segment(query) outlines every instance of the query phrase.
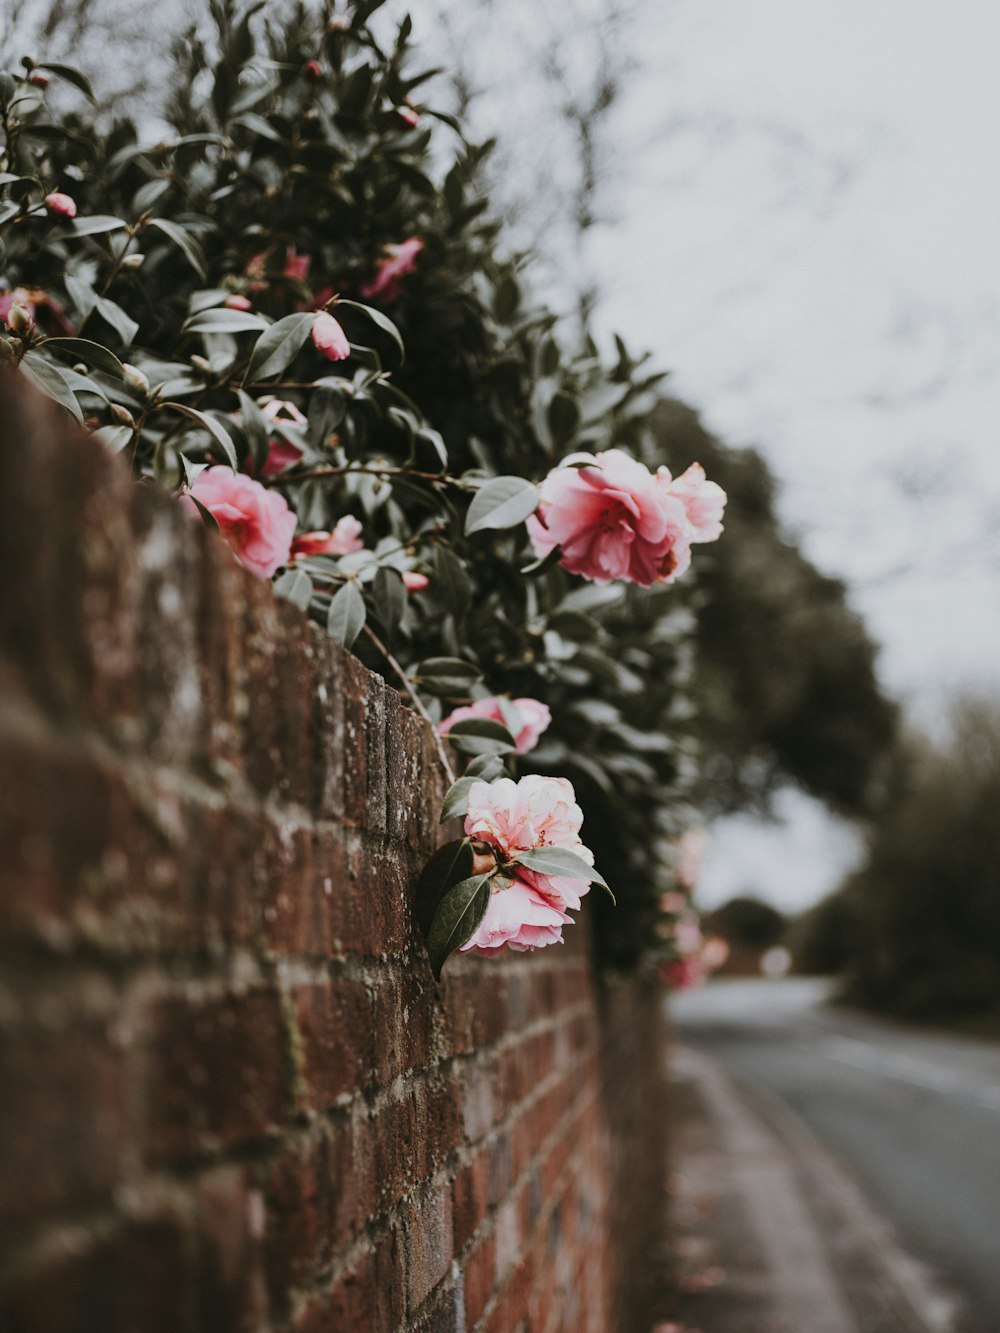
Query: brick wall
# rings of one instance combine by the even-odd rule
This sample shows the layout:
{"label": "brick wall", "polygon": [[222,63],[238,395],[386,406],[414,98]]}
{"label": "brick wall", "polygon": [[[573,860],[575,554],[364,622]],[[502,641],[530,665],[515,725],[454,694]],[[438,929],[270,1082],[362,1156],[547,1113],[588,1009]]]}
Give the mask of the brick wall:
{"label": "brick wall", "polygon": [[0,1325],[6,1333],[214,1333],[273,1330],[649,1330],[640,1289],[663,1183],[642,1159],[661,1138],[657,1020],[638,987],[622,982],[601,998],[591,975],[583,924],[565,947],[495,962],[453,960],[437,988],[410,920],[410,882],[434,842],[442,784],[429,735],[394,692],[236,565],[224,546],[41,403],[0,376]]}

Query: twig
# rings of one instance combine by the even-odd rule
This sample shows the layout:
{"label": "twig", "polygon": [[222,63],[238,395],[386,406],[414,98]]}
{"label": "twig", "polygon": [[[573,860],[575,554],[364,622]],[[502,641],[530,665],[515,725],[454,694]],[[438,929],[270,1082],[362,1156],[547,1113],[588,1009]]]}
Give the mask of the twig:
{"label": "twig", "polygon": [[431,729],[439,757],[450,784],[455,784],[456,778],[443,741],[435,725],[415,690],[408,675],[388,649],[366,623],[364,631],[373,644],[400,679],[416,710]]}

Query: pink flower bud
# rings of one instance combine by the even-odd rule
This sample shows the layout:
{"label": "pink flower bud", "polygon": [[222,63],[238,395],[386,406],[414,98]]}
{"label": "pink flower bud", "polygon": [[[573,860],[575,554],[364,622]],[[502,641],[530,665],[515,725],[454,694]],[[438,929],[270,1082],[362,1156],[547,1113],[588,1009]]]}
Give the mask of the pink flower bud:
{"label": "pink flower bud", "polygon": [[346,359],[350,354],[350,344],[340,324],[327,312],[321,311],[316,313],[313,319],[311,335],[315,347],[330,361],[338,361]]}
{"label": "pink flower bud", "polygon": [[13,332],[20,336],[28,335],[33,327],[33,319],[32,314],[27,307],[16,300],[11,306],[6,317],[6,322]]}
{"label": "pink flower bud", "polygon": [[413,571],[406,571],[402,573],[402,578],[405,589],[409,592],[416,592],[421,591],[429,585],[429,578],[425,575],[421,573]]}
{"label": "pink flower bud", "polygon": [[50,77],[46,72],[39,70],[34,70],[29,76],[29,82],[33,85],[44,89],[50,84]]}
{"label": "pink flower bud", "polygon": [[323,76],[323,71],[322,66],[318,60],[314,59],[309,59],[302,68],[302,74],[308,81],[315,82],[319,81]]}
{"label": "pink flower bud", "polygon": [[77,205],[71,196],[61,192],[52,192],[45,196],[44,202],[50,213],[56,216],[72,219],[77,215]]}
{"label": "pink flower bud", "polygon": [[252,303],[246,296],[238,294],[232,294],[225,299],[224,304],[227,308],[240,311],[249,311],[252,307]]}
{"label": "pink flower bud", "polygon": [[420,116],[413,108],[407,105],[401,105],[396,108],[400,118],[405,124],[411,128],[416,128],[420,123]]}

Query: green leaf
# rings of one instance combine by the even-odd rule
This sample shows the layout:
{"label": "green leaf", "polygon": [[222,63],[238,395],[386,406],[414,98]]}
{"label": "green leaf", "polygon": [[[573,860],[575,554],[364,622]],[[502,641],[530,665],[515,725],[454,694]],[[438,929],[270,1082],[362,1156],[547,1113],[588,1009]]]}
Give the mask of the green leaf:
{"label": "green leaf", "polygon": [[74,275],[67,273],[64,277],[64,284],[69,295],[82,320],[88,317],[93,309],[97,298],[97,293],[88,282]]}
{"label": "green leaf", "polygon": [[494,311],[498,320],[503,323],[509,323],[517,311],[521,301],[521,294],[520,287],[514,274],[508,271],[501,279],[496,288],[494,299]]}
{"label": "green leaf", "polygon": [[441,898],[450,887],[469,876],[473,866],[473,854],[468,837],[451,841],[437,850],[426,864],[417,881],[415,889],[415,914],[422,933],[426,936]]}
{"label": "green leaf", "polygon": [[130,427],[123,425],[108,425],[92,431],[94,438],[101,440],[112,453],[120,453],[131,441],[135,433]]}
{"label": "green leaf", "polygon": [[405,350],[402,337],[398,329],[391,319],[380,311],[364,304],[344,299],[339,299],[336,307],[345,307],[359,311],[379,330],[389,336],[398,351],[400,366],[405,358]]}
{"label": "green leaf", "polygon": [[444,823],[452,818],[466,814],[469,792],[472,786],[481,779],[465,775],[454,783],[449,789],[444,798],[440,815],[440,822]]}
{"label": "green leaf", "polygon": [[536,510],[539,500],[538,490],[532,483],[523,478],[514,476],[502,476],[489,480],[476,492],[466,516],[465,531],[467,535],[486,529],[499,529],[513,527],[525,521]]}
{"label": "green leaf", "polygon": [[273,584],[275,593],[296,605],[303,611],[307,611],[311,600],[313,589],[313,582],[309,575],[303,570],[299,568],[292,568],[286,570]]}
{"label": "green leaf", "polygon": [[471,760],[467,768],[464,776],[487,782],[491,782],[504,775],[506,771],[502,758],[495,754],[485,754]]}
{"label": "green leaf", "polygon": [[107,348],[88,339],[72,337],[52,337],[46,339],[42,345],[48,350],[62,353],[74,361],[79,361],[106,372],[119,379],[124,378],[124,367],[119,359]]}
{"label": "green leaf", "polygon": [[580,409],[577,399],[565,391],[559,391],[552,398],[547,407],[547,422],[555,445],[565,445],[574,435],[580,423]]}
{"label": "green leaf", "polygon": [[96,105],[96,101],[90,81],[81,72],[70,66],[57,63],[46,62],[37,64],[36,68],[50,72],[83,92],[88,99]]}
{"label": "green leaf", "polygon": [[342,586],[331,600],[327,618],[327,631],[346,648],[351,648],[364,626],[366,619],[366,609],[363,597],[355,583],[349,582]]}
{"label": "green leaf", "polygon": [[515,742],[507,728],[497,721],[487,718],[468,718],[455,723],[447,733],[447,741],[462,753],[471,755],[511,753],[516,749]]}
{"label": "green leaf", "polygon": [[221,306],[197,312],[188,319],[182,327],[181,333],[235,333],[245,331],[263,331],[271,327],[265,319],[250,312],[236,310]]}
{"label": "green leaf", "polygon": [[77,236],[84,236],[102,234],[124,229],[126,225],[125,221],[119,218],[108,215],[94,215],[86,217],[77,217],[71,221],[71,234]]}
{"label": "green leaf", "polygon": [[102,317],[118,334],[126,348],[130,345],[139,329],[139,324],[128,315],[118,304],[106,297],[95,295],[94,307]]}
{"label": "green leaf", "polygon": [[391,639],[399,625],[406,607],[406,593],[400,572],[388,566],[382,566],[376,572],[373,584],[373,599],[378,617]]}
{"label": "green leaf", "polygon": [[463,616],[471,598],[472,586],[463,562],[448,548],[440,545],[435,552],[433,560],[432,590],[450,612],[457,618]]}
{"label": "green leaf", "polygon": [[195,239],[181,226],[174,222],[161,218],[152,218],[147,222],[149,226],[159,231],[175,244],[181,251],[198,276],[204,281],[207,275],[207,263],[201,247]]}
{"label": "green leaf", "polygon": [[450,955],[468,941],[480,925],[488,909],[491,893],[490,875],[484,874],[464,879],[447,891],[441,899],[427,935],[427,947],[434,977],[439,980],[444,963]]}
{"label": "green leaf", "polygon": [[82,422],[83,416],[75,395],[60,369],[48,361],[40,352],[29,350],[20,361],[20,372],[36,389],[69,411],[78,421]]}
{"label": "green leaf", "polygon": [[292,362],[309,336],[313,321],[312,313],[299,313],[286,316],[265,329],[256,343],[244,377],[245,381],[260,379],[279,374]]}
{"label": "green leaf", "polygon": [[169,401],[162,404],[164,409],[174,411],[190,419],[206,430],[221,450],[229,465],[234,471],[238,469],[238,462],[233,440],[229,433],[215,418],[188,405],[174,401]]}
{"label": "green leaf", "polygon": [[607,890],[614,902],[614,896],[603,877],[583,859],[567,849],[559,847],[541,847],[532,850],[518,853],[513,861],[541,874],[574,878],[596,883]]}
{"label": "green leaf", "polygon": [[418,664],[414,675],[429,692],[440,695],[466,694],[482,677],[482,672],[475,666],[461,659],[443,657],[427,659]]}

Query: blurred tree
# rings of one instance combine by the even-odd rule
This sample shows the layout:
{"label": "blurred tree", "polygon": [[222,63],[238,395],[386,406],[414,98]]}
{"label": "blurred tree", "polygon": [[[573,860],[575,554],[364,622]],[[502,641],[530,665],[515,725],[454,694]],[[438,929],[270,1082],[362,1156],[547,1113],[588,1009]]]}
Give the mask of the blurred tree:
{"label": "blurred tree", "polygon": [[756,451],[729,449],[709,433],[695,410],[675,399],[665,399],[654,416],[657,454],[674,467],[696,457],[730,494],[725,537],[700,564],[694,601],[698,618],[695,690],[707,756],[704,796],[706,807],[725,812],[752,805],[764,809],[777,783],[787,776],[840,812],[858,817],[875,809],[883,797],[896,735],[897,709],[881,690],[875,670],[876,648],[858,615],[849,607],[844,584],[819,572],[783,533],[775,509],[775,483],[766,463]]}
{"label": "blurred tree", "polygon": [[966,699],[955,705],[950,740],[939,749],[920,739],[910,739],[895,800],[880,816],[870,835],[867,863],[846,882],[841,897],[858,926],[850,960],[849,989],[853,998],[907,1016],[938,1019],[1000,1013],[1000,775],[1000,705],[994,700]]}
{"label": "blurred tree", "polygon": [[737,949],[760,953],[782,942],[785,934],[786,921],[782,913],[769,904],[755,897],[742,895],[732,899],[708,915],[706,925],[710,933],[719,935]]}

